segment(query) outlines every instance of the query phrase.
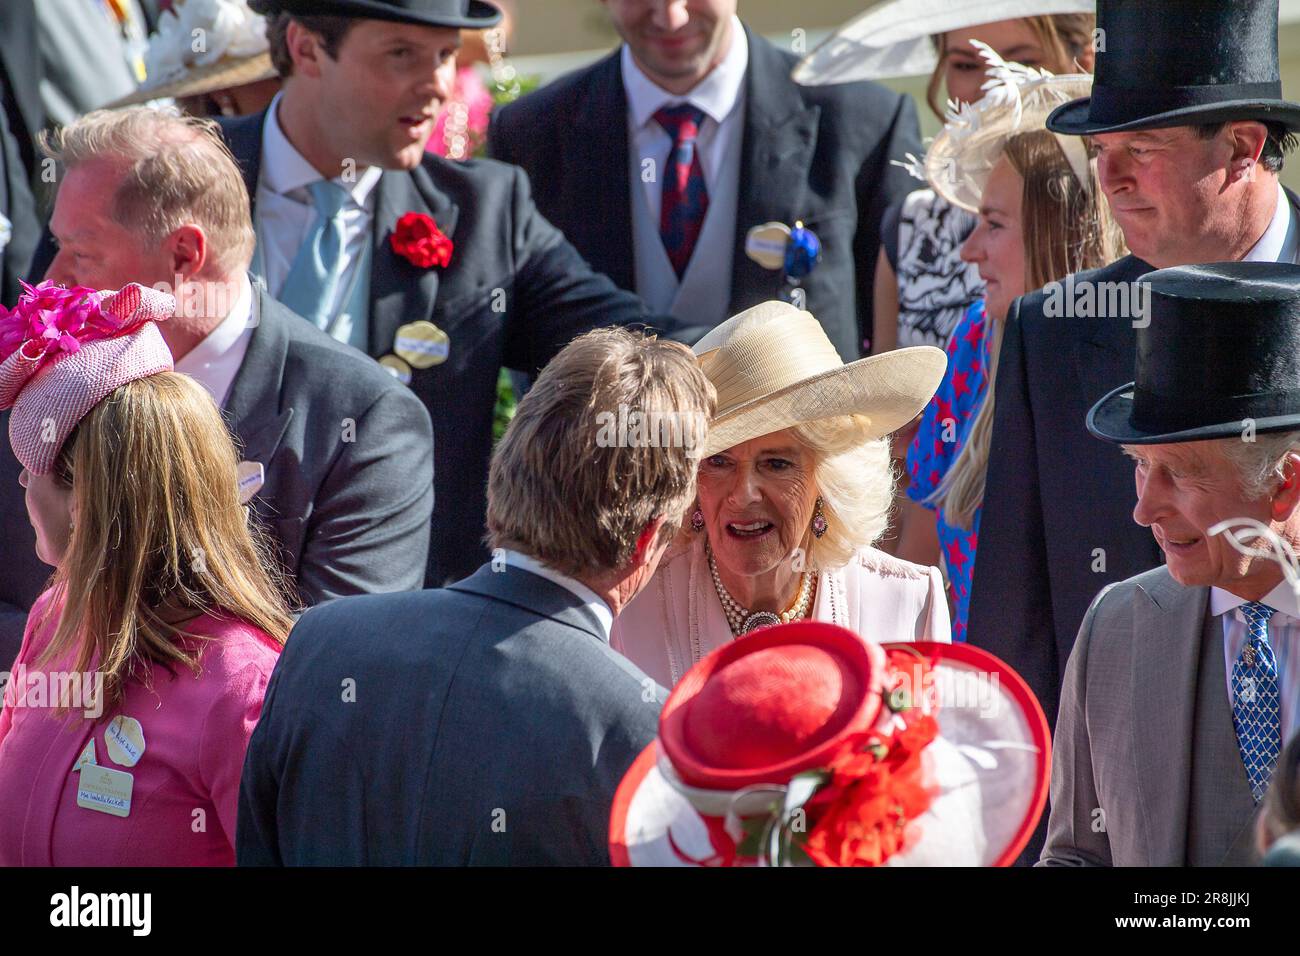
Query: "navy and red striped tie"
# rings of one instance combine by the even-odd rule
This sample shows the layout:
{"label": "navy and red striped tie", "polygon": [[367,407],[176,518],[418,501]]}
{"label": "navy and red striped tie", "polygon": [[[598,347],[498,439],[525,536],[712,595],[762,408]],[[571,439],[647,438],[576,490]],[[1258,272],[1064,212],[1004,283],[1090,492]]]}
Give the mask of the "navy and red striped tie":
{"label": "navy and red striped tie", "polygon": [[701,232],[709,201],[702,168],[696,147],[696,142],[705,113],[687,102],[676,106],[661,109],[654,114],[654,118],[672,138],[673,143],[665,171],[663,186],[660,229],[665,249],[679,279],[684,275]]}

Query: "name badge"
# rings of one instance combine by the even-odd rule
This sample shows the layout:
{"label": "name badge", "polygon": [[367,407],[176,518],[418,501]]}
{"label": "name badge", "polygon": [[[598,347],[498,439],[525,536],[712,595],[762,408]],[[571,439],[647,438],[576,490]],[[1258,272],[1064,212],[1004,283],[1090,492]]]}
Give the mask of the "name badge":
{"label": "name badge", "polygon": [[145,749],[146,745],[141,725],[135,718],[118,715],[112,720],[105,731],[105,743],[109,756],[115,763],[129,767],[134,766],[139,760]]}
{"label": "name badge", "polygon": [[260,462],[248,461],[241,461],[238,466],[237,471],[238,491],[240,504],[247,504],[260,489],[264,485],[265,475],[264,465]]}
{"label": "name badge", "polygon": [[125,772],[102,766],[85,765],[82,769],[77,788],[77,806],[123,818],[129,816],[134,776]]}

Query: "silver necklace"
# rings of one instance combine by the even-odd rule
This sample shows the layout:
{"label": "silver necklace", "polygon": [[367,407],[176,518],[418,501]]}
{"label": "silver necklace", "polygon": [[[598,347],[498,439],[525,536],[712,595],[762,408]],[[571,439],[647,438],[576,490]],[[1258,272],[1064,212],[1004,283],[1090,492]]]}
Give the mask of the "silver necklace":
{"label": "silver necklace", "polygon": [[806,617],[811,602],[813,575],[808,570],[802,573],[798,594],[793,606],[779,614],[769,611],[750,612],[748,608],[741,607],[729,593],[721,580],[711,548],[706,549],[714,585],[733,635],[739,636],[761,628],[790,622]]}

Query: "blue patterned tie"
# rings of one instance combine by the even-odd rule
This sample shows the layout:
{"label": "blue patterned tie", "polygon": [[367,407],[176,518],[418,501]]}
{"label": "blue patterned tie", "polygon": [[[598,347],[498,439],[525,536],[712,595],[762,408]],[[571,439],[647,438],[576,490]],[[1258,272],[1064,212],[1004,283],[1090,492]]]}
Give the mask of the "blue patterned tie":
{"label": "blue patterned tie", "polygon": [[663,108],[654,113],[654,118],[673,140],[663,180],[660,230],[665,249],[679,279],[684,275],[701,232],[709,203],[709,199],[696,143],[705,115],[703,111],[687,103],[672,107]]}
{"label": "blue patterned tie", "polygon": [[1240,607],[1247,624],[1247,640],[1232,670],[1233,717],[1241,754],[1255,800],[1259,801],[1267,789],[1281,748],[1280,701],[1276,660],[1268,637],[1268,622],[1275,610],[1259,602],[1248,602]]}
{"label": "blue patterned tie", "polygon": [[349,194],[335,182],[320,180],[308,186],[317,211],[317,220],[300,247],[278,298],[285,305],[323,329],[327,329],[333,317],[331,307],[341,276],[345,238],[342,213],[350,198]]}

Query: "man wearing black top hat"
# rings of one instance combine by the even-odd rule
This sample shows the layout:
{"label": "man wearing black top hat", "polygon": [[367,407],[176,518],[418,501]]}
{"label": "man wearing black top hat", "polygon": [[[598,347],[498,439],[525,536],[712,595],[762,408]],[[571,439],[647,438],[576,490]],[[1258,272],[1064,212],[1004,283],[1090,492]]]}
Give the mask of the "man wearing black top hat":
{"label": "man wearing black top hat", "polygon": [[1300,266],[1259,262],[1235,262],[1160,270],[1148,276],[1151,293],[1150,323],[1136,332],[1136,380],[1109,391],[1087,414],[1087,430],[1132,458],[1138,498],[1131,520],[1150,531],[1168,563],[1105,589],[1089,608],[1067,667],[1054,743],[1051,818],[1042,863],[1069,865],[1243,865],[1257,862],[1254,820],[1282,748],[1300,725],[1300,592],[1295,554],[1300,550]]}
{"label": "man wearing black top hat", "polygon": [[1300,200],[1280,186],[1277,173],[1300,125],[1300,106],[1283,100],[1278,68],[1277,0],[1099,0],[1095,85],[1091,98],[1063,105],[1047,121],[1054,133],[1088,137],[1097,156],[1099,179],[1133,254],[1099,270],[1079,274],[1016,301],[1007,319],[997,378],[995,414],[968,628],[969,640],[998,654],[1025,676],[1054,720],[1063,672],[1086,609],[1102,587],[1162,563],[1161,549],[1132,519],[1133,476],[1122,456],[1087,438],[1083,425],[1089,406],[1106,389],[1133,378],[1135,330],[1146,321],[1138,279],[1154,269],[1197,263],[1244,260],[1294,263],[1300,250]]}
{"label": "man wearing black top hat", "polygon": [[[267,112],[222,123],[225,136],[246,177],[259,241],[253,267],[273,295],[335,337],[368,353],[411,387],[432,414],[435,443],[435,499],[427,583],[437,586],[470,573],[484,560],[485,487],[499,368],[535,372],[575,336],[596,326],[633,324],[646,317],[642,303],[593,270],[533,205],[527,178],[520,170],[490,162],[452,163],[424,151],[439,111],[453,91],[461,29],[482,29],[498,23],[500,12],[481,0],[254,0],[252,6],[267,15],[272,54],[285,86]],[[681,324],[669,331],[688,342],[704,331]]]}

